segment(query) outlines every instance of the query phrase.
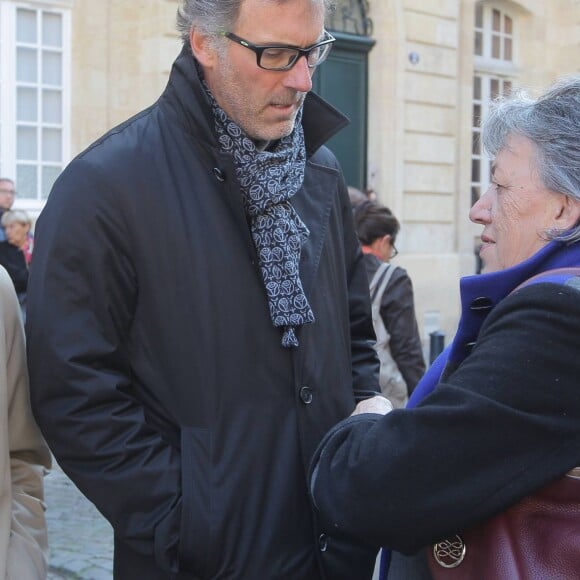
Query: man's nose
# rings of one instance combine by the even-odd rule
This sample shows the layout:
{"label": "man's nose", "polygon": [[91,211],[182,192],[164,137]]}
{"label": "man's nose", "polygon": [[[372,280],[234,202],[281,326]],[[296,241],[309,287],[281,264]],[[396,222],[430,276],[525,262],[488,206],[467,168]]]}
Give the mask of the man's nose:
{"label": "man's nose", "polygon": [[284,83],[286,87],[305,93],[309,92],[312,88],[312,76],[314,69],[308,68],[307,59],[305,56],[300,56],[297,61],[291,69],[287,71]]}

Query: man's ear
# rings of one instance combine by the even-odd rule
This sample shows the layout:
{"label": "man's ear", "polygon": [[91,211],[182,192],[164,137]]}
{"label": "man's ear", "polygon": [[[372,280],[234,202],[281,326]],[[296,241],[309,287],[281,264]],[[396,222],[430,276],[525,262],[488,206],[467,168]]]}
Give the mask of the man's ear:
{"label": "man's ear", "polygon": [[216,53],[214,46],[209,37],[192,27],[189,38],[192,52],[197,61],[204,67],[212,67],[215,61]]}

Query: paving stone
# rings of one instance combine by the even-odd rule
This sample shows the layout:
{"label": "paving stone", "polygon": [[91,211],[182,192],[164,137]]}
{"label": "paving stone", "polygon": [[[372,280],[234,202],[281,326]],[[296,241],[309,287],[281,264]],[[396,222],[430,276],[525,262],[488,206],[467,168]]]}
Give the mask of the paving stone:
{"label": "paving stone", "polygon": [[112,579],[113,561],[113,533],[110,525],[89,500],[85,498],[54,460],[52,472],[45,477],[45,497],[47,505],[47,519],[49,538],[49,552],[50,556],[48,580],[108,580]]}

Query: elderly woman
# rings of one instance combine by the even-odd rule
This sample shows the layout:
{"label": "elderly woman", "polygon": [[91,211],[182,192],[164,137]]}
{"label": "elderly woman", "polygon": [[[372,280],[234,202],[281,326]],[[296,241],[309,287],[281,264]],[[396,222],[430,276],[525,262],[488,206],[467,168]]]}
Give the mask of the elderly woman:
{"label": "elderly woman", "polygon": [[23,313],[25,313],[26,296],[28,281],[28,269],[31,261],[33,240],[30,234],[32,221],[26,212],[21,210],[11,210],[4,213],[0,221],[6,235],[6,241],[0,242],[0,263],[7,271],[14,284]]}
{"label": "elderly woman", "polygon": [[[566,530],[563,518],[556,524],[547,502],[539,504],[535,526],[520,526],[501,549],[488,533],[521,507],[528,510],[539,493],[557,494],[556,486],[567,486],[569,492],[559,510],[560,518],[580,516],[580,482],[571,472],[580,462],[580,278],[576,269],[580,264],[580,76],[561,80],[536,101],[520,96],[497,104],[483,130],[484,145],[493,158],[492,185],[471,209],[470,220],[483,226],[481,253],[485,273],[461,279],[462,314],[455,338],[421,380],[407,408],[384,415],[379,398],[373,399],[326,435],[315,457],[311,488],[323,522],[335,532],[342,531],[370,543],[410,554],[419,553],[412,566],[428,559],[429,571],[407,570],[398,577],[477,578],[576,578],[580,567],[580,520]],[[543,546],[518,545],[545,525]],[[506,570],[507,564],[517,562],[522,568]],[[519,561],[525,558],[533,562],[534,570]],[[549,542],[559,541],[559,548],[551,552]],[[479,541],[467,541],[479,532]]]}

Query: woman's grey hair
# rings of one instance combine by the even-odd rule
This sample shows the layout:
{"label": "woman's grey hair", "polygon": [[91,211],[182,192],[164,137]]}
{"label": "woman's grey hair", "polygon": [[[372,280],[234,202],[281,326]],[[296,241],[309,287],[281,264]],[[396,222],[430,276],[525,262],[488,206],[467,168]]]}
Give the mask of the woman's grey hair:
{"label": "woman's grey hair", "polygon": [[[536,160],[538,175],[546,188],[568,196],[573,199],[580,200],[580,74],[560,79],[541,96],[534,100],[521,91],[506,99],[500,99],[493,104],[491,112],[482,128],[482,142],[488,153],[495,157],[506,145],[510,135],[518,135],[527,138],[534,144],[537,155]],[[580,241],[580,222],[571,230],[546,232],[547,239],[557,239],[571,243]]]}
{"label": "woman's grey hair", "polygon": [[[224,31],[231,31],[237,20],[243,0],[183,0],[177,12],[177,29],[184,43],[189,45],[189,38],[191,30],[194,26],[206,35],[215,36]],[[311,0],[323,4],[327,12],[334,6],[334,0]],[[281,4],[289,0],[270,0]]]}
{"label": "woman's grey hair", "polygon": [[10,224],[15,223],[19,223],[23,225],[32,226],[32,221],[28,213],[23,210],[10,210],[3,213],[0,220],[0,224],[4,227]]}

